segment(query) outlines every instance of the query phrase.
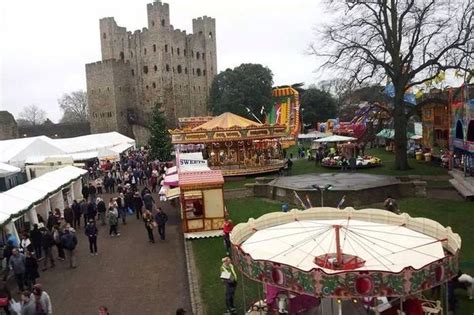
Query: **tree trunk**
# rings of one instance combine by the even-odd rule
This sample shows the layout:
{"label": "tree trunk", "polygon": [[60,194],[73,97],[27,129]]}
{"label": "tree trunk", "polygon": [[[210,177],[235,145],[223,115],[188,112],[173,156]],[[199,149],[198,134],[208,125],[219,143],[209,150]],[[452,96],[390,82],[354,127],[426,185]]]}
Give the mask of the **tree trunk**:
{"label": "tree trunk", "polygon": [[403,94],[400,98],[397,94],[394,100],[394,108],[393,112],[394,116],[394,130],[395,134],[394,138],[395,142],[395,161],[394,168],[397,170],[407,170],[410,168],[408,164],[407,153],[407,118],[405,112],[405,106],[403,98]]}

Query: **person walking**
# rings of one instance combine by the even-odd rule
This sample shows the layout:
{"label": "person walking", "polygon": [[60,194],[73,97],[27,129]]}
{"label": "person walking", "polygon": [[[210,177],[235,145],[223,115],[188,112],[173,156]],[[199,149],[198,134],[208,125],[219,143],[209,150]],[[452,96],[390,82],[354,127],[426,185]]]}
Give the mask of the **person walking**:
{"label": "person walking", "polygon": [[39,228],[38,224],[33,224],[33,229],[30,233],[33,249],[35,256],[38,260],[42,260],[42,234]]}
{"label": "person walking", "polygon": [[34,315],[42,314],[49,315],[53,314],[53,312],[51,300],[49,294],[45,291],[43,290],[41,285],[39,284],[34,284],[30,298],[33,302],[34,300],[35,311]]}
{"label": "person walking", "polygon": [[155,202],[149,190],[146,190],[144,195],[143,198],[143,202],[146,210],[152,211],[153,209],[153,204],[155,204]]}
{"label": "person walking", "polygon": [[84,223],[84,227],[90,219],[96,220],[97,210],[96,200],[93,201],[95,202],[89,202],[87,206],[87,217]]}
{"label": "person walking", "polygon": [[2,307],[6,315],[10,315],[11,313],[9,308],[12,297],[11,292],[7,285],[7,281],[2,281],[0,284],[0,307]]}
{"label": "person walking", "polygon": [[43,228],[42,231],[42,246],[44,253],[44,266],[42,270],[42,271],[46,271],[48,267],[48,259],[51,263],[51,268],[55,267],[55,262],[53,256],[52,249],[55,244],[54,239],[51,232],[45,228]]}
{"label": "person walking", "polygon": [[48,230],[52,231],[54,225],[58,224],[58,219],[53,213],[53,211],[49,211],[48,214],[47,222],[46,226],[48,229]]}
{"label": "person walking", "polygon": [[101,225],[105,225],[106,206],[105,203],[102,198],[97,198],[97,206],[98,220],[100,220],[101,224]]}
{"label": "person walking", "polygon": [[221,273],[221,278],[226,286],[225,299],[226,307],[230,314],[235,314],[236,310],[234,304],[234,300],[235,290],[237,286],[237,276],[232,263],[231,258],[225,256],[222,260],[222,264],[220,269]]}
{"label": "person walking", "polygon": [[123,224],[125,225],[126,223],[127,209],[126,209],[124,193],[120,193],[116,200],[117,202],[118,210],[118,214],[121,219]]}
{"label": "person walking", "polygon": [[68,206],[64,210],[63,216],[65,221],[72,226],[73,224],[74,218],[74,214],[72,208]]}
{"label": "person walking", "polygon": [[34,251],[32,243],[27,232],[25,232],[21,235],[20,248],[20,252],[22,253],[26,253],[26,251]]}
{"label": "person walking", "polygon": [[227,255],[230,255],[231,249],[230,234],[234,226],[233,225],[232,220],[231,220],[227,218],[224,219],[223,230],[223,236]]}
{"label": "person walking", "polygon": [[25,283],[29,291],[36,282],[36,279],[39,278],[38,267],[38,263],[36,259],[32,254],[31,252],[27,251],[25,256]]}
{"label": "person walking", "polygon": [[15,278],[16,281],[20,292],[24,291],[25,277],[25,258],[24,254],[20,253],[19,249],[18,248],[14,248],[12,252],[12,255],[9,260],[9,264],[10,270],[13,270]]}
{"label": "person walking", "polygon": [[53,226],[52,236],[53,234],[54,243],[57,249],[58,253],[58,259],[64,261],[65,259],[65,255],[64,250],[61,244],[61,237],[62,233],[58,225],[54,225],[56,226]]}
{"label": "person walking", "polygon": [[66,251],[68,258],[70,262],[70,267],[72,268],[76,268],[76,262],[75,249],[77,245],[77,238],[75,234],[68,228],[66,228],[60,240],[62,246]]}
{"label": "person walking", "polygon": [[82,190],[83,199],[87,201],[89,196],[89,187],[85,185],[83,185]]}
{"label": "person walking", "polygon": [[150,211],[146,210],[143,215],[143,219],[145,224],[145,227],[147,231],[150,244],[151,243],[155,243],[153,232],[154,222],[155,222],[152,214]]}
{"label": "person walking", "polygon": [[73,229],[80,228],[80,221],[82,213],[80,204],[75,200],[73,200],[73,203],[71,207],[73,211],[73,222],[72,226],[75,228]]}
{"label": "person walking", "polygon": [[137,220],[141,219],[140,218],[140,216],[143,216],[142,212],[143,206],[143,201],[138,191],[137,190],[134,194],[132,201],[133,207],[136,214]]}
{"label": "person walking", "polygon": [[91,203],[95,203],[96,199],[97,190],[95,186],[91,183],[89,183],[89,188],[88,186],[89,194],[89,202]]}
{"label": "person walking", "polygon": [[160,206],[157,208],[157,212],[155,216],[155,222],[157,223],[158,227],[158,233],[160,236],[161,240],[165,240],[165,226],[168,220],[168,217],[166,213],[164,213]]}
{"label": "person walking", "polygon": [[89,247],[91,255],[98,255],[97,250],[97,242],[98,230],[93,220],[90,220],[88,224],[85,229],[85,233],[88,238],[89,242]]}
{"label": "person walking", "polygon": [[87,215],[88,209],[88,204],[87,199],[83,199],[80,204],[81,213],[83,216],[84,222],[84,226],[86,226],[88,221],[88,213]]}
{"label": "person walking", "polygon": [[116,236],[120,236],[120,232],[119,234],[117,229],[118,223],[118,212],[116,207],[109,207],[107,214],[108,221],[109,225],[109,235],[113,237],[112,233]]}

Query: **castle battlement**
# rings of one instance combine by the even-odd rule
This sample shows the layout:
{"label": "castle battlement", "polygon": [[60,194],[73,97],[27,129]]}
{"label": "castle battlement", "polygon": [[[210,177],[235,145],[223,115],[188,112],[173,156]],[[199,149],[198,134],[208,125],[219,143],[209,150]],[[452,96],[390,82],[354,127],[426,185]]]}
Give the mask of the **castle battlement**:
{"label": "castle battlement", "polygon": [[161,103],[170,128],[175,127],[179,117],[202,116],[207,114],[207,97],[214,77],[217,71],[216,44],[214,36],[216,28],[215,19],[207,16],[198,17],[192,20],[192,33],[172,26],[170,19],[169,5],[160,1],[155,1],[146,5],[147,13],[147,23],[143,28],[132,31],[118,25],[113,16],[100,19],[100,36],[102,61],[86,64],[87,89],[92,91],[88,96],[92,132],[118,131],[134,137],[134,122],[127,121],[127,113],[132,113],[136,120],[145,123],[149,118],[155,104]]}

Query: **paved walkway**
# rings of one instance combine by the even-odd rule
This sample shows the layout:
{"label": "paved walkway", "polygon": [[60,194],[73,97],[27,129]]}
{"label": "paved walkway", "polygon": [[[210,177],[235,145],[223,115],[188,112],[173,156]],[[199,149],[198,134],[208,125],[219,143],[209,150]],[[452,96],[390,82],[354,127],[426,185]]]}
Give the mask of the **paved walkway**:
{"label": "paved walkway", "polygon": [[[82,228],[77,231],[79,241],[78,246],[78,269],[68,269],[68,262],[58,262],[56,267],[41,273],[39,281],[51,296],[54,314],[97,314],[98,306],[103,305],[108,307],[111,314],[115,315],[124,314],[175,314],[177,307],[183,307],[191,313],[190,301],[182,232],[180,218],[177,210],[163,202],[162,207],[169,216],[166,233],[167,241],[160,241],[155,228],[155,244],[150,244],[147,237],[147,233],[142,220],[138,221],[135,216],[129,216],[127,225],[119,225],[120,237],[108,237],[108,226],[99,226],[98,250],[99,256],[89,256],[88,242]],[[108,200],[108,196],[104,196],[104,200]]]}

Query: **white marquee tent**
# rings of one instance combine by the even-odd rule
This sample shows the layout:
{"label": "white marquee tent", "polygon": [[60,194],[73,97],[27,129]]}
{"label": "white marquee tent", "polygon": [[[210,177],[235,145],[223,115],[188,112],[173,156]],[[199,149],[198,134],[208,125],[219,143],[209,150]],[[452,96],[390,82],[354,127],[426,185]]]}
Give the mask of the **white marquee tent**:
{"label": "white marquee tent", "polygon": [[45,136],[40,136],[38,137],[25,138],[6,140],[0,141],[0,162],[19,167],[22,167],[27,159],[33,156],[43,156],[63,154],[64,152],[61,148],[52,143],[51,144],[51,139]]}
{"label": "white marquee tent", "polygon": [[[81,192],[82,184],[81,177],[88,172],[83,169],[72,166],[65,166],[63,168],[47,173],[24,184],[20,185],[0,194],[0,225],[4,225],[28,213],[34,211],[34,215],[30,215],[31,221],[36,221],[36,211],[37,206],[44,203],[43,201],[47,200],[46,204],[51,206],[64,208],[64,203],[62,193],[63,188],[68,188],[72,198],[81,197]],[[41,209],[44,216],[49,209]]]}

